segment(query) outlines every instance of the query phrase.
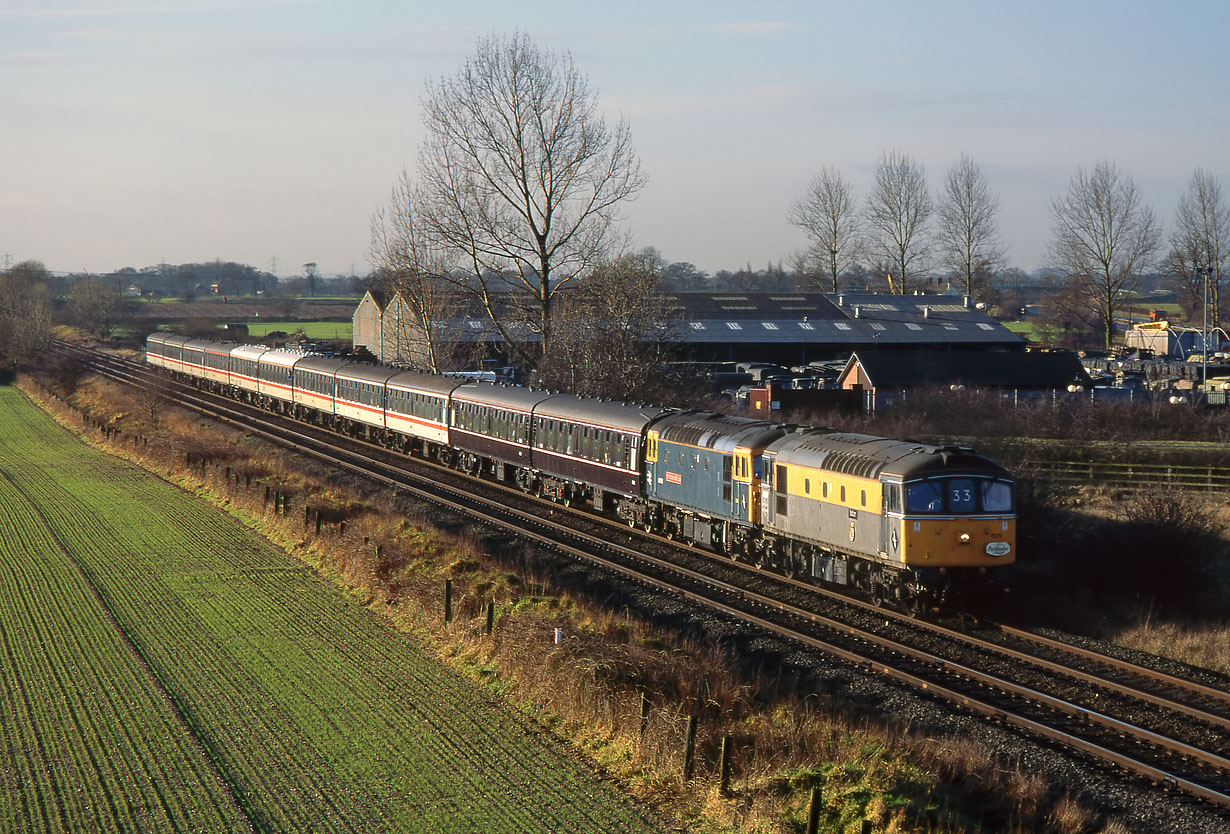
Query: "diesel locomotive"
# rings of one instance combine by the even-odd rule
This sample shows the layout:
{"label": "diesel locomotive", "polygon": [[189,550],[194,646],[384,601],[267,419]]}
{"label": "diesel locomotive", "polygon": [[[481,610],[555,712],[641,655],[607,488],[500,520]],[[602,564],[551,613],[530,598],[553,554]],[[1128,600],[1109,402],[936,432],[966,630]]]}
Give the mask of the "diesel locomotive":
{"label": "diesel locomotive", "polygon": [[559,503],[583,505],[637,527],[794,577],[857,590],[876,601],[915,611],[946,604],[956,596],[988,586],[1016,556],[1016,513],[1013,478],[1001,466],[967,448],[932,445],[698,411],[645,406],[342,360],[304,352],[156,334],[147,339],[146,362],[199,385],[264,408],[508,484]]}

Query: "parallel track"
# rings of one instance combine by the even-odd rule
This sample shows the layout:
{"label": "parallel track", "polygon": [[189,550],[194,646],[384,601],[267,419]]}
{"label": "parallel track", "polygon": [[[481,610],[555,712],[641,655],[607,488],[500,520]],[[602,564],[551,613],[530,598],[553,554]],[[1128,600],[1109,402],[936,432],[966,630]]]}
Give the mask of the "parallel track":
{"label": "parallel track", "polygon": [[[1168,789],[1181,791],[1230,815],[1230,696],[1225,689],[1171,675],[1009,627],[984,624],[975,630],[917,620],[824,590],[642,534],[596,516],[549,505],[556,520],[543,517],[543,502],[511,489],[297,423],[185,386],[176,386],[181,404],[322,460],[363,474],[572,558],[579,559],[818,650],[1033,735],[1076,750]],[[98,372],[128,384],[142,384],[157,374],[144,365],[60,344],[91,362]]]}

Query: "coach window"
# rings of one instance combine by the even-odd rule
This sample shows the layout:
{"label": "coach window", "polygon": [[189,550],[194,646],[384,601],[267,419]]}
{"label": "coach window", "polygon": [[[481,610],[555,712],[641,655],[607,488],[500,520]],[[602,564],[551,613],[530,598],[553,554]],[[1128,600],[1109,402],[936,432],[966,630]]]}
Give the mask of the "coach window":
{"label": "coach window", "polygon": [[860,502],[861,506],[866,507],[867,505],[867,495],[866,490],[860,490]]}
{"label": "coach window", "polygon": [[846,489],[845,485],[841,485],[840,490],[840,500],[843,504],[846,500]]}
{"label": "coach window", "polygon": [[804,484],[804,493],[810,495],[810,479],[805,477]]}

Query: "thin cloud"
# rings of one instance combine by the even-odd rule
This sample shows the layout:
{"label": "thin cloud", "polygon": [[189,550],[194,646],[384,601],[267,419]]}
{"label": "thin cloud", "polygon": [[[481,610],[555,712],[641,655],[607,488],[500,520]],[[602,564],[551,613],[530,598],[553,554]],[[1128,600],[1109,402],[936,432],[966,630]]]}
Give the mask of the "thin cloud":
{"label": "thin cloud", "polygon": [[711,24],[705,27],[707,30],[727,34],[752,34],[756,35],[771,34],[787,31],[793,27],[789,24],[781,22],[759,21],[722,24]]}
{"label": "thin cloud", "polygon": [[0,8],[0,17],[37,18],[71,18],[114,17],[236,11],[261,8],[314,5],[318,0],[188,0],[142,5],[114,6],[105,1],[101,2],[86,2],[79,4],[66,4],[57,8],[31,6],[23,8]]}

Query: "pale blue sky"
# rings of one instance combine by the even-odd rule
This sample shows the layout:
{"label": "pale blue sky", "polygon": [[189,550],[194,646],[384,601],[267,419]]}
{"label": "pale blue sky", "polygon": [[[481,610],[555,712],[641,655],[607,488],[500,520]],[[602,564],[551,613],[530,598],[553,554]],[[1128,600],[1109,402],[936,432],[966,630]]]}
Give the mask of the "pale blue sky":
{"label": "pale blue sky", "polygon": [[880,152],[897,148],[924,164],[934,194],[947,167],[964,151],[982,165],[1002,203],[1001,224],[1012,264],[1029,270],[1042,264],[1050,229],[1049,201],[1064,191],[1074,170],[1109,157],[1131,176],[1167,224],[1196,165],[1230,179],[1229,3],[1188,1],[865,2],[531,2],[400,2],[396,0],[0,0],[0,258],[41,260],[54,270],[93,270],[223,258],[294,274],[312,260],[326,273],[367,270],[368,225],[402,167],[414,168],[421,134],[419,102],[426,80],[454,72],[484,35],[523,30],[544,47],[570,52],[598,92],[608,118],[626,117],[650,184],[626,214],[635,243],[711,271],[787,260],[805,241],[783,218],[820,166],[836,164],[864,194]]}

